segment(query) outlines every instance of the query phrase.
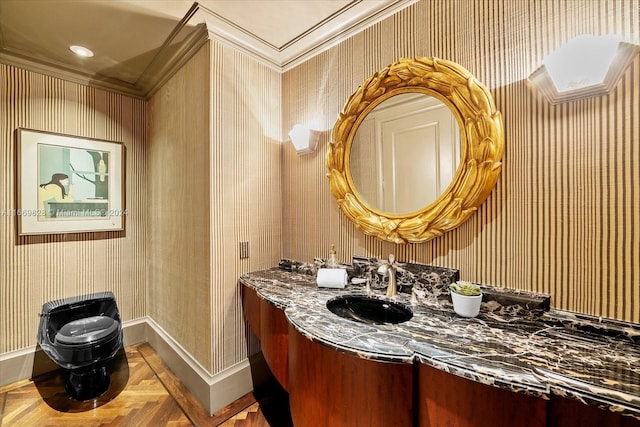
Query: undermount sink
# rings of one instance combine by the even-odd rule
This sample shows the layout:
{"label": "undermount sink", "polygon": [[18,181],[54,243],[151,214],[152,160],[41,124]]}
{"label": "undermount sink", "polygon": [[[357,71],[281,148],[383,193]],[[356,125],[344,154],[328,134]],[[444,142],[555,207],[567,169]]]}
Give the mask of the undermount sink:
{"label": "undermount sink", "polygon": [[341,317],[358,322],[370,324],[395,324],[404,322],[409,320],[413,317],[413,312],[403,304],[384,299],[380,299],[373,297],[362,295],[347,295],[337,297],[328,301],[326,305],[331,312]]}

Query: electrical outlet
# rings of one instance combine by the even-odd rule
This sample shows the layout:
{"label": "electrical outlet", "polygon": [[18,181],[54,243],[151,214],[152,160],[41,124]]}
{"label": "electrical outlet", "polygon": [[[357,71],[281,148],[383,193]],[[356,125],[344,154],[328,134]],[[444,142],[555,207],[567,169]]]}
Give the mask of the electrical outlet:
{"label": "electrical outlet", "polygon": [[249,242],[241,242],[240,241],[239,246],[240,259],[245,259],[249,258]]}

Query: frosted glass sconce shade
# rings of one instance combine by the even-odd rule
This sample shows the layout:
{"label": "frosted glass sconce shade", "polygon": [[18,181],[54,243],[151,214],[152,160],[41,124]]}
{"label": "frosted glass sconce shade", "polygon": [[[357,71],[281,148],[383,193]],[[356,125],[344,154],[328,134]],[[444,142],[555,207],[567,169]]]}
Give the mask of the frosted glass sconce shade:
{"label": "frosted glass sconce shade", "polygon": [[311,153],[316,149],[319,137],[318,133],[300,124],[296,124],[289,133],[289,137],[297,152],[300,155]]}
{"label": "frosted glass sconce shade", "polygon": [[611,35],[601,36],[582,35],[573,39],[553,52],[543,61],[543,65],[529,76],[529,80],[534,87],[541,91],[550,103],[554,104],[587,97],[607,94],[612,91],[624,71],[638,51],[638,45],[622,42],[620,36]]}

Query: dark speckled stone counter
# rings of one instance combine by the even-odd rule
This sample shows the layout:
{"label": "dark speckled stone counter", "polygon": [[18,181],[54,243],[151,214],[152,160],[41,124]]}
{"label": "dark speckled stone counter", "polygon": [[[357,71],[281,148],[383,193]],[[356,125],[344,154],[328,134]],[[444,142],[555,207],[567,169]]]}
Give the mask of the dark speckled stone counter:
{"label": "dark speckled stone counter", "polygon": [[[300,333],[314,341],[343,352],[375,360],[411,363],[416,361],[474,381],[545,398],[551,395],[565,396],[612,411],[640,418],[640,330],[637,325],[608,321],[551,309],[547,311],[504,308],[494,301],[484,303],[479,317],[471,319],[459,317],[453,311],[446,295],[420,291],[419,303],[411,306],[409,294],[399,294],[394,300],[410,306],[414,314],[412,320],[396,325],[370,325],[344,319],[330,312],[325,305],[328,300],[339,295],[363,293],[363,288],[352,284],[343,289],[325,289],[316,287],[315,275],[271,269],[246,274],[240,277],[241,283],[254,289],[260,297],[284,310],[287,319]],[[381,290],[374,289],[374,294],[384,299]]]}

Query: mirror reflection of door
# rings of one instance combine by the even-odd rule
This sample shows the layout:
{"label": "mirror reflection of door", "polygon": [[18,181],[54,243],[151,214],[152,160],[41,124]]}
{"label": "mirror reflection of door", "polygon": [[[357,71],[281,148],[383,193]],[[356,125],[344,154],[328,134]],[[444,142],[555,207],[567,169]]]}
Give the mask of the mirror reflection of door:
{"label": "mirror reflection of door", "polygon": [[437,199],[451,183],[457,170],[460,154],[459,131],[457,121],[447,106],[437,99],[424,94],[401,94],[390,98],[378,106],[367,116],[358,129],[352,148],[351,158],[352,176],[356,187],[366,201],[379,210],[399,214],[421,210]]}

